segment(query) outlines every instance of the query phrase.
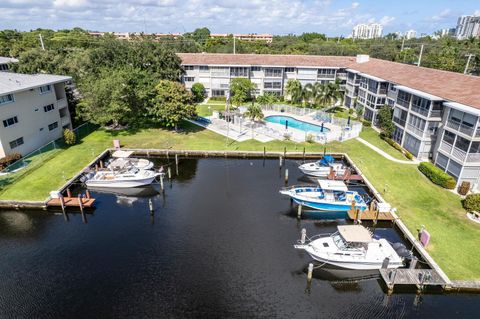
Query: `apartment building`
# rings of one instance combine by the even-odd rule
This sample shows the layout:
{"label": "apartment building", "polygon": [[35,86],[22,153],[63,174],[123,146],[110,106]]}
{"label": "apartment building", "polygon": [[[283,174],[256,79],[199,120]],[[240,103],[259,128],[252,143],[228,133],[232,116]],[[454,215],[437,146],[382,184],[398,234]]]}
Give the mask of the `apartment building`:
{"label": "apartment building", "polygon": [[242,77],[250,79],[257,87],[255,94],[260,95],[266,93],[271,93],[277,95],[284,95],[287,81],[291,79],[299,80],[302,85],[318,82],[327,83],[339,78],[345,81],[346,71],[341,66],[347,63],[352,57],[334,57],[286,55],[224,54],[190,53],[179,53],[185,73],[183,81],[188,89],[195,83],[199,82],[203,84],[209,97],[226,96],[229,91],[230,82],[232,78]]}
{"label": "apartment building", "polygon": [[386,105],[392,107],[395,127],[393,139],[419,159],[430,160],[456,178],[458,183],[469,181],[474,188],[479,190],[480,176],[480,77],[466,75],[370,58],[367,54],[353,57],[285,55],[279,55],[182,53],[178,54],[185,70],[183,80],[188,89],[196,82],[203,83],[209,96],[226,96],[231,79],[237,77],[250,78],[257,86],[256,95],[268,92],[284,96],[286,82],[290,79],[297,79],[304,85],[309,83],[334,81],[340,79],[345,90],[344,105],[350,108],[364,108],[364,117],[376,124],[379,109]]}
{"label": "apartment building", "polygon": [[480,16],[471,15],[469,16],[462,16],[458,18],[456,30],[455,34],[456,38],[460,40],[467,39],[473,37],[480,38]]}
{"label": "apartment building", "polygon": [[353,27],[352,33],[351,37],[355,39],[372,39],[381,37],[383,32],[383,27],[381,24],[375,23],[371,23],[373,24],[360,24]]}
{"label": "apartment building", "polygon": [[71,77],[44,74],[32,75],[7,72],[0,72],[0,157],[15,152],[25,155],[55,139],[62,137],[62,128],[71,128],[71,121],[65,91],[65,83],[71,80]]}
{"label": "apartment building", "polygon": [[4,57],[0,57],[0,71],[9,71],[9,64],[13,63],[17,63],[18,61],[18,60],[14,58]]}
{"label": "apartment building", "polygon": [[226,33],[224,34],[211,34],[210,37],[213,38],[226,38],[230,36],[234,36],[237,39],[247,41],[264,41],[270,44],[273,40],[273,35],[271,34],[258,34],[254,33],[248,34],[230,34]]}
{"label": "apartment building", "polygon": [[416,31],[412,29],[413,30],[409,30],[405,32],[405,39],[413,39],[417,37],[417,33]]}

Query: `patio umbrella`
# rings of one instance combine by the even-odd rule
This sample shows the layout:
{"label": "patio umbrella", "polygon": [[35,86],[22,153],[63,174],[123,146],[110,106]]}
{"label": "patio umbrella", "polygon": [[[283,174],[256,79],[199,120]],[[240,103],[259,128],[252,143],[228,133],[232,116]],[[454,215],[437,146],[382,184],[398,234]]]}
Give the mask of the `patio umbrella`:
{"label": "patio umbrella", "polygon": [[350,125],[351,118],[349,115],[347,125]]}
{"label": "patio umbrella", "polygon": [[285,129],[288,130],[288,120],[286,120],[285,125]]}
{"label": "patio umbrella", "polygon": [[323,133],[324,128],[324,124],[322,121],[321,126],[321,132]]}

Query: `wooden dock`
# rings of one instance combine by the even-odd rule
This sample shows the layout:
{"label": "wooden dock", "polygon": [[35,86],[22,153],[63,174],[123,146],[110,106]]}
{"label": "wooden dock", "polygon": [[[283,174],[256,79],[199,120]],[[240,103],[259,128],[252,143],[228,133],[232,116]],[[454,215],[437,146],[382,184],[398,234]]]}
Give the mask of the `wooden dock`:
{"label": "wooden dock", "polygon": [[416,286],[418,290],[426,286],[439,286],[443,287],[447,284],[439,274],[435,270],[431,269],[380,269],[380,274],[383,280],[387,286],[389,293],[393,292],[394,286],[402,285],[405,286]]}
{"label": "wooden dock", "polygon": [[[64,206],[67,207],[76,207],[80,208],[80,204],[79,199],[78,197],[63,197],[64,201]],[[94,205],[95,199],[93,198],[80,198],[82,206],[86,208],[90,208]],[[48,201],[47,202],[47,207],[62,207],[61,199],[59,198],[53,198]]]}
{"label": "wooden dock", "polygon": [[358,213],[351,209],[348,212],[348,216],[351,220],[366,221],[392,221],[395,219],[393,215],[389,212],[383,213],[385,212],[380,212],[374,211],[367,209],[363,212]]}

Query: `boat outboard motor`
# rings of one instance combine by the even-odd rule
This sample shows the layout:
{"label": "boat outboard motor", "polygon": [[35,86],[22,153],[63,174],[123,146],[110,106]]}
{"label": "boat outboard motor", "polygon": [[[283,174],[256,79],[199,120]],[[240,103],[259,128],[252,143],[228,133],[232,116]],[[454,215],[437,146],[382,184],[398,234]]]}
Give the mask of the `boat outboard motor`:
{"label": "boat outboard motor", "polygon": [[392,248],[397,251],[398,249],[402,248],[406,249],[406,247],[403,243],[397,242],[392,244]]}

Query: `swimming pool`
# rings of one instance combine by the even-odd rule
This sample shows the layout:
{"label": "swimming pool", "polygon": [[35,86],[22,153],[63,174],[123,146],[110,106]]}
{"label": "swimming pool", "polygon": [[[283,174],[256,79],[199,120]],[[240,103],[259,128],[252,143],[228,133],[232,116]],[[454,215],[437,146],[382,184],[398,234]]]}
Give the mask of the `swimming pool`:
{"label": "swimming pool", "polygon": [[[264,118],[265,121],[270,123],[281,124],[285,126],[287,121],[288,121],[288,127],[298,129],[303,131],[310,132],[321,133],[322,129],[320,125],[311,124],[306,122],[304,122],[288,116],[280,116],[274,115],[276,116],[268,116]],[[323,127],[323,133],[326,133],[330,131],[327,127]]]}

